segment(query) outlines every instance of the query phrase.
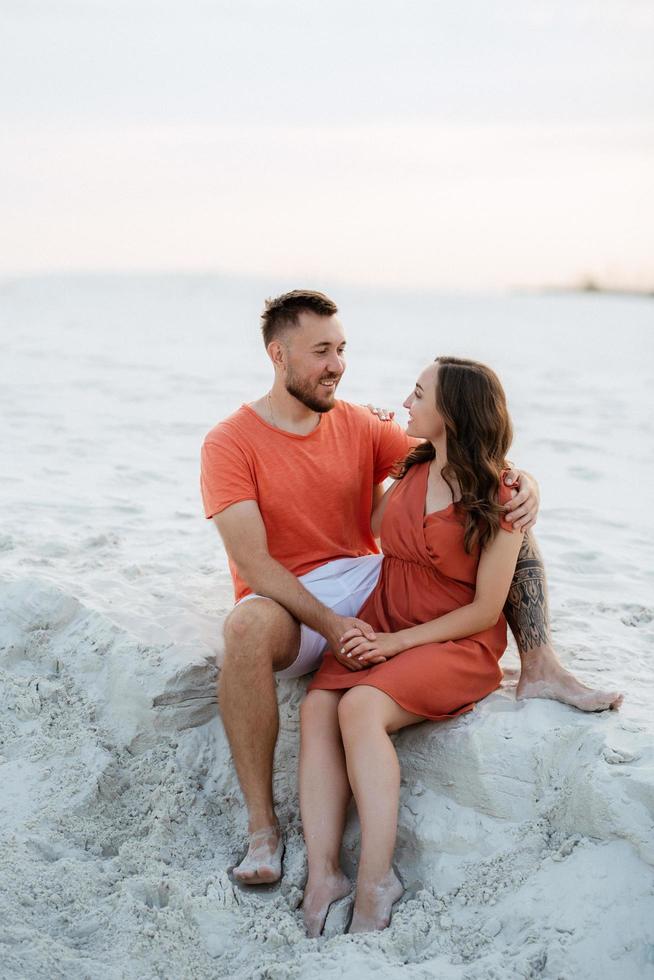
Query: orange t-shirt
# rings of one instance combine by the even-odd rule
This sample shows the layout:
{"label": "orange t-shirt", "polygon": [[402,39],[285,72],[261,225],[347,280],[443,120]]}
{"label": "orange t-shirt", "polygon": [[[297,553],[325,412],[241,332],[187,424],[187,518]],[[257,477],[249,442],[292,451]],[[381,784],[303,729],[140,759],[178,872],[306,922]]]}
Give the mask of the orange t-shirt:
{"label": "orange t-shirt", "polygon": [[[206,518],[210,518],[238,501],[256,500],[265,524],[269,554],[297,577],[327,562],[344,557],[355,557],[378,552],[370,527],[373,486],[382,482],[414,443],[395,422],[382,422],[367,409],[338,400],[332,410],[321,415],[318,426],[308,435],[296,435],[271,426],[246,404],[216,426],[206,436],[201,453],[201,486]],[[230,559],[236,601],[251,592]]]}

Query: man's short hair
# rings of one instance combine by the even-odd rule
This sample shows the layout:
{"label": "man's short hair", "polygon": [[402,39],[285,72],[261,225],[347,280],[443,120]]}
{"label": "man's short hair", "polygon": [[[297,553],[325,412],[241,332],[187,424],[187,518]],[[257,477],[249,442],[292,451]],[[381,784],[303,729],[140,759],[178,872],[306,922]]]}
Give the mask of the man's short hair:
{"label": "man's short hair", "polygon": [[266,300],[264,310],[261,316],[261,328],[264,342],[266,349],[271,341],[278,338],[281,333],[289,327],[295,327],[299,325],[299,315],[303,312],[311,312],[324,316],[331,316],[339,312],[336,304],[321,292],[305,290],[294,290],[274,298]]}

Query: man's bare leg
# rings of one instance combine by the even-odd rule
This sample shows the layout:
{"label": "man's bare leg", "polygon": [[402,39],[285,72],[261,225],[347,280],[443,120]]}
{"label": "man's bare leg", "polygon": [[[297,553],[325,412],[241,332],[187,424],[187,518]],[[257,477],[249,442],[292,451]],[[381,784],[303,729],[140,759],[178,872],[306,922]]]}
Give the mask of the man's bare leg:
{"label": "man's bare leg", "polygon": [[517,644],[521,660],[521,672],[516,695],[518,699],[543,698],[558,700],[585,711],[596,711],[619,708],[624,696],[618,692],[593,689],[581,683],[561,665],[551,644],[545,567],[533,534],[529,531],[524,538],[504,612]]}
{"label": "man's bare leg", "polygon": [[281,875],[281,834],[274,809],[272,786],[273,759],[279,724],[277,698],[273,672],[290,665],[295,659],[299,650],[300,630],[298,623],[289,613],[275,602],[265,599],[253,599],[236,607],[226,621],[224,629],[225,649],[219,684],[219,705],[238,777],[248,811],[249,849],[244,861],[234,869],[234,876],[247,884],[262,884],[278,880]]}

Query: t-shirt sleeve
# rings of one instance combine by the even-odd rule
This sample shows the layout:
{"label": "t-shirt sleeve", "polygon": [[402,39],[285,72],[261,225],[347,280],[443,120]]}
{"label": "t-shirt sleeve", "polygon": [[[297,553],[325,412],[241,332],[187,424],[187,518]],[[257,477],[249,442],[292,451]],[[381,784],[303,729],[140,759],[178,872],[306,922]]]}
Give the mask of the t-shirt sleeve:
{"label": "t-shirt sleeve", "polygon": [[257,489],[252,469],[245,453],[238,443],[226,433],[212,434],[205,439],[201,453],[201,491],[206,519],[210,518],[237,502],[257,499]]}
{"label": "t-shirt sleeve", "polygon": [[397,423],[387,421],[383,422],[372,416],[372,423],[375,427],[375,449],[373,482],[377,484],[382,483],[389,475],[396,464],[404,459],[416,441],[409,438]]}
{"label": "t-shirt sleeve", "polygon": [[[507,471],[504,471],[501,476],[499,491],[499,502],[501,506],[509,502],[512,498],[514,489],[517,490],[518,486],[517,482],[509,485],[505,485],[504,478]],[[500,526],[505,530],[511,532],[514,530],[512,523],[507,521],[504,516],[500,515]]]}

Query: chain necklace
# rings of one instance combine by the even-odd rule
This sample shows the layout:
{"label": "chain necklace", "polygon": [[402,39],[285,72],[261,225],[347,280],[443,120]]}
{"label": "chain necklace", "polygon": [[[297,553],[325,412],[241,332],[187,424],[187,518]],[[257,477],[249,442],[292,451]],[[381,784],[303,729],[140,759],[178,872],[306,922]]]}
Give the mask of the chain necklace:
{"label": "chain necklace", "polygon": [[271,423],[274,427],[278,427],[274,417],[274,414],[272,409],[272,405],[271,392],[267,393],[267,401],[268,409],[270,416]]}
{"label": "chain necklace", "polygon": [[[278,425],[275,418],[272,406],[272,401],[271,392],[268,392],[266,396],[267,409],[270,417],[270,423],[273,427],[278,428],[284,431],[292,431],[290,430],[284,430],[282,426]],[[315,429],[320,422],[320,416],[318,416],[314,427]]]}

